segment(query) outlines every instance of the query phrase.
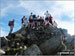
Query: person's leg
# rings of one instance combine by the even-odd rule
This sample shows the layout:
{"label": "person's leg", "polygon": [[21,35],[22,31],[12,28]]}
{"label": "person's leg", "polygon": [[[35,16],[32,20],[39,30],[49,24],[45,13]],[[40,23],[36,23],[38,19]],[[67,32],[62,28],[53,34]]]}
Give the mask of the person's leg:
{"label": "person's leg", "polygon": [[45,20],[45,25],[47,25],[47,20]]}
{"label": "person's leg", "polygon": [[50,18],[49,22],[53,25],[52,20]]}
{"label": "person's leg", "polygon": [[29,24],[25,24],[25,27],[29,26],[27,25]]}
{"label": "person's leg", "polygon": [[52,24],[51,19],[49,21],[50,24]]}
{"label": "person's leg", "polygon": [[38,21],[37,23],[37,28],[38,26]]}
{"label": "person's leg", "polygon": [[35,22],[33,22],[33,27],[31,28],[35,29]]}
{"label": "person's leg", "polygon": [[11,27],[10,25],[10,29],[9,33],[11,33]]}
{"label": "person's leg", "polygon": [[53,24],[52,23],[52,19],[51,22],[52,26]]}
{"label": "person's leg", "polygon": [[10,26],[10,32],[8,33],[12,33],[13,29],[13,26]]}
{"label": "person's leg", "polygon": [[35,22],[33,22],[33,28],[35,26]]}
{"label": "person's leg", "polygon": [[31,22],[31,29],[33,26],[33,22]]}
{"label": "person's leg", "polygon": [[24,27],[24,23],[22,23],[22,27]]}
{"label": "person's leg", "polygon": [[35,22],[35,29],[37,26],[37,22]]}
{"label": "person's leg", "polygon": [[30,21],[29,27],[31,27],[31,23]]}

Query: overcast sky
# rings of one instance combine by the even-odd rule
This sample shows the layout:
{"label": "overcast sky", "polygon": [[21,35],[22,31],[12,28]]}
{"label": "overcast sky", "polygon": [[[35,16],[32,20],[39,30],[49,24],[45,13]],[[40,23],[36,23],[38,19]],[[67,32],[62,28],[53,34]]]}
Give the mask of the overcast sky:
{"label": "overcast sky", "polygon": [[13,32],[14,32],[20,29],[22,25],[21,24],[21,19],[24,15],[28,18],[31,12],[35,13],[33,14],[44,16],[45,11],[48,10],[51,15],[52,15],[54,20],[57,22],[58,26],[58,28],[62,28],[67,29],[69,34],[74,35],[74,1],[24,1],[18,0],[20,1],[1,1],[1,4],[0,2],[1,8],[0,7],[1,11],[1,20],[0,18],[1,22],[1,36],[5,36],[9,33],[9,29],[8,22],[14,18],[15,20],[15,24]]}

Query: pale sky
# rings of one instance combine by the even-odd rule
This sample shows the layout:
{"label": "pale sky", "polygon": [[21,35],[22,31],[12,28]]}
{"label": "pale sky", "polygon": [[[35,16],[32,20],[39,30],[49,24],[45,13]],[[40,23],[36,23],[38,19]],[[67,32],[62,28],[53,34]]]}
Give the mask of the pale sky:
{"label": "pale sky", "polygon": [[9,28],[8,24],[9,20],[12,20],[14,18],[16,20],[15,25],[13,32],[14,32],[20,29],[22,25],[21,24],[21,19],[24,15],[28,18],[31,12],[35,13],[33,14],[44,16],[45,11],[48,10],[51,15],[52,15],[54,20],[57,22],[58,26],[58,28],[62,28],[67,29],[69,34],[74,35],[74,1],[24,1],[18,0],[20,1],[1,1],[0,5],[1,4],[0,10],[1,8],[1,36],[6,36],[9,32]]}

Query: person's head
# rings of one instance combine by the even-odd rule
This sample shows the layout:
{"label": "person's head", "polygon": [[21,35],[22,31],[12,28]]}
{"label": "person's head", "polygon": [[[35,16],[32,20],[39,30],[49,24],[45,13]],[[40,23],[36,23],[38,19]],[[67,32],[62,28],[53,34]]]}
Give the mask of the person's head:
{"label": "person's head", "polygon": [[31,11],[31,16],[33,14]]}
{"label": "person's head", "polygon": [[48,11],[49,10],[45,11],[48,12]]}
{"label": "person's head", "polygon": [[25,18],[25,16],[22,17]]}

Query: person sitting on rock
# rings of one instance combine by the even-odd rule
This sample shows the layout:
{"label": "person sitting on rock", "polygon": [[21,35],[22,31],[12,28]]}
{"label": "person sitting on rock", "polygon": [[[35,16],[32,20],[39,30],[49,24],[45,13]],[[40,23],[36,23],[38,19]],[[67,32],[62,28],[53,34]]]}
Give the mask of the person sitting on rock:
{"label": "person sitting on rock", "polygon": [[44,20],[41,16],[39,20],[41,26],[42,25],[44,24]]}
{"label": "person sitting on rock", "polygon": [[24,16],[23,15],[22,21],[22,25],[27,27],[27,22],[28,24],[27,18]]}
{"label": "person sitting on rock", "polygon": [[40,24],[39,19],[40,19],[38,14],[37,19],[37,26],[41,25]]}
{"label": "person sitting on rock", "polygon": [[28,25],[28,23],[27,18],[23,18],[25,19],[24,24],[25,22],[25,27],[29,26]]}
{"label": "person sitting on rock", "polygon": [[21,20],[22,22],[22,26],[24,26],[24,15],[23,18]]}
{"label": "person sitting on rock", "polygon": [[53,24],[54,25],[52,26],[57,27],[57,24],[54,19]]}
{"label": "person sitting on rock", "polygon": [[45,20],[45,25],[49,25],[49,23],[50,25],[49,20]]}
{"label": "person sitting on rock", "polygon": [[53,25],[52,21],[53,19],[51,18],[53,18],[50,14],[49,18],[49,22]]}
{"label": "person sitting on rock", "polygon": [[33,25],[33,19],[32,15],[29,19],[29,25],[32,29]]}
{"label": "person sitting on rock", "polygon": [[15,20],[13,19],[11,22],[10,20],[8,24],[10,28],[9,34],[12,33],[14,25]]}
{"label": "person sitting on rock", "polygon": [[37,19],[36,15],[33,15],[33,25],[34,27],[32,28],[36,28],[37,26]]}
{"label": "person sitting on rock", "polygon": [[45,20],[44,24],[47,25],[52,25],[49,21],[49,19],[45,19]]}
{"label": "person sitting on rock", "polygon": [[32,11],[29,17],[30,19],[32,15],[33,17],[33,15]]}

